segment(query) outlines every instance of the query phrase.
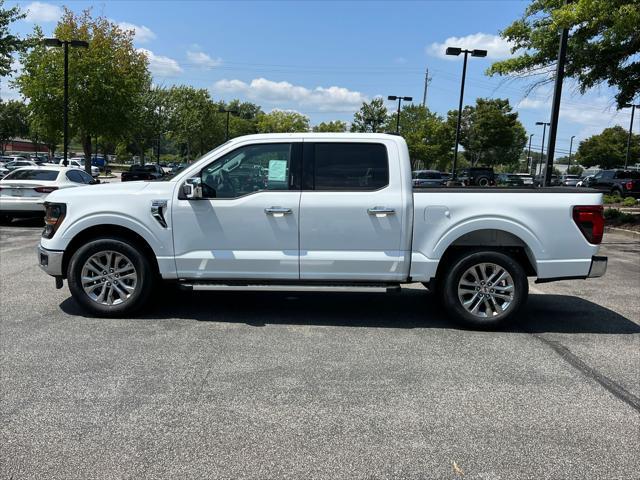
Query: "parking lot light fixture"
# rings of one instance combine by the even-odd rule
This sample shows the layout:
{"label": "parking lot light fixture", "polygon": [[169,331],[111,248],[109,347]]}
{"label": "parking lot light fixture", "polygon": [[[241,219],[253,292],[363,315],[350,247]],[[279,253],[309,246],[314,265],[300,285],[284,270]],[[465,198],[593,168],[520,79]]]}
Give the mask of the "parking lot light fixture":
{"label": "parking lot light fixture", "polygon": [[[55,38],[45,38],[42,42],[43,45],[49,47],[63,47],[64,51],[64,91],[63,126],[63,165],[68,167],[68,107],[69,103],[68,94],[68,52],[69,46],[76,48],[88,48],[88,42],[81,40],[62,40]],[[90,172],[91,162],[89,158],[89,162],[85,162],[89,174]]]}
{"label": "parking lot light fixture", "polygon": [[624,168],[627,169],[630,158],[630,152],[632,133],[634,119],[635,109],[640,108],[640,104],[627,104],[623,107],[632,109],[627,141],[625,161]]}
{"label": "parking lot light fixture", "polygon": [[396,134],[399,134],[399,124],[400,120],[401,104],[402,101],[412,101],[412,97],[408,96],[387,96],[388,100],[393,101],[397,100],[398,102],[397,114],[396,129]]}
{"label": "parking lot light fixture", "polygon": [[230,114],[232,114],[236,115],[239,113],[238,110],[230,109],[222,109],[221,108],[220,113],[226,113],[226,118],[225,137],[225,141],[229,141],[229,126]]}
{"label": "parking lot light fixture", "polygon": [[476,49],[470,50],[457,47],[447,47],[445,53],[451,56],[458,56],[462,53],[464,53],[463,69],[462,76],[460,94],[458,113],[457,119],[456,132],[454,150],[454,156],[451,181],[456,182],[456,172],[458,153],[458,149],[460,137],[461,117],[463,104],[464,90],[466,75],[467,60],[470,53],[472,57],[487,57],[487,50]]}
{"label": "parking lot light fixture", "polygon": [[572,149],[573,141],[576,136],[574,135],[570,137],[570,145],[568,158],[568,162],[567,173],[569,173],[569,170],[571,166],[571,161]]}

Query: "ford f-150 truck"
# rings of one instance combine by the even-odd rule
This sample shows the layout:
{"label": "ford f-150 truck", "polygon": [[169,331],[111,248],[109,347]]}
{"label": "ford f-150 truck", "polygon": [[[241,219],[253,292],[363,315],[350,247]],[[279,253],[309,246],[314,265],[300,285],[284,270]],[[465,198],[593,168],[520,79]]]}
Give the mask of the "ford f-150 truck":
{"label": "ford f-150 truck", "polygon": [[142,307],[154,293],[158,280],[173,281],[191,290],[267,289],[327,291],[332,289],[389,290],[410,282],[422,282],[439,295],[451,317],[477,327],[494,327],[514,317],[527,300],[529,276],[543,281],[603,276],[608,259],[597,255],[604,228],[601,193],[577,188],[512,189],[467,187],[414,189],[408,148],[402,137],[383,134],[303,134],[254,135],[236,138],[214,149],[170,179],[152,182],[131,182],[53,192],[47,199],[44,229],[38,251],[39,266],[55,278],[58,289],[66,278],[72,295],[83,308],[95,315],[112,316],[126,315]]}

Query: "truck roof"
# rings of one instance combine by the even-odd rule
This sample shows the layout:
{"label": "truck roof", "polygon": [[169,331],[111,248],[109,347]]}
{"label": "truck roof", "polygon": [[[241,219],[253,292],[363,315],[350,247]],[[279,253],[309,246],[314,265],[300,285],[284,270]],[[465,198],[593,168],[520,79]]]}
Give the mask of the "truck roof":
{"label": "truck roof", "polygon": [[391,140],[401,143],[405,142],[402,136],[383,133],[350,133],[352,132],[338,133],[310,132],[300,132],[298,133],[279,133],[257,134],[243,136],[234,138],[230,142],[238,140],[259,140],[276,139],[280,138],[284,140],[299,139],[339,139],[362,140]]}

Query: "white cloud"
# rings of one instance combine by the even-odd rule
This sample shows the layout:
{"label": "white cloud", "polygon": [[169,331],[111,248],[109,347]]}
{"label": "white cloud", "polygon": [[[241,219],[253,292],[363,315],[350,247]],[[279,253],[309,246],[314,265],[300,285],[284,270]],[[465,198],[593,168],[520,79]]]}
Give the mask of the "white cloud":
{"label": "white cloud", "polygon": [[149,70],[155,75],[163,77],[169,77],[176,76],[183,72],[183,70],[180,66],[177,61],[169,57],[157,55],[147,49],[141,48],[137,51],[144,53],[147,57],[149,61]]}
{"label": "white cloud", "polygon": [[147,43],[155,39],[156,35],[151,29],[144,25],[137,25],[127,22],[119,22],[118,25],[122,30],[134,30],[135,40],[141,43]]}
{"label": "white cloud", "polygon": [[53,22],[58,20],[62,15],[62,8],[56,5],[36,1],[29,4],[25,7],[26,14],[25,21],[32,22]]}
{"label": "white cloud", "polygon": [[195,64],[200,67],[205,68],[212,68],[218,66],[222,64],[222,58],[212,58],[207,54],[203,52],[197,51],[187,51],[187,57],[189,61]]}
{"label": "white cloud", "polygon": [[257,78],[248,83],[238,80],[220,80],[214,84],[213,91],[217,93],[241,94],[255,101],[280,104],[287,103],[305,107],[314,107],[321,111],[352,111],[358,108],[363,102],[368,100],[366,96],[359,92],[349,90],[343,87],[332,86],[327,88],[319,86],[313,89],[295,85],[285,81],[277,82],[262,78]]}
{"label": "white cloud", "polygon": [[459,47],[465,49],[482,49],[487,50],[487,57],[493,59],[503,59],[511,56],[511,43],[503,39],[497,35],[488,34],[479,32],[462,37],[449,37],[443,43],[434,42],[426,47],[427,54],[444,59],[455,59],[455,56],[447,56],[445,52],[447,47]]}

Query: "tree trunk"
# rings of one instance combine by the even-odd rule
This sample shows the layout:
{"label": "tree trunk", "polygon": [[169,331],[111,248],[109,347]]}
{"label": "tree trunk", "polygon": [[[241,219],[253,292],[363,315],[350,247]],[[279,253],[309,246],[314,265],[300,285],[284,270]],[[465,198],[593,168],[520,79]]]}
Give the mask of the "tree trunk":
{"label": "tree trunk", "polygon": [[85,161],[85,171],[91,176],[91,168],[92,148],[91,135],[81,135],[84,155]]}

